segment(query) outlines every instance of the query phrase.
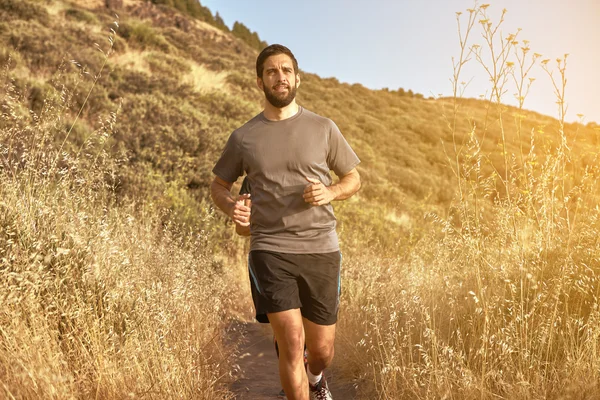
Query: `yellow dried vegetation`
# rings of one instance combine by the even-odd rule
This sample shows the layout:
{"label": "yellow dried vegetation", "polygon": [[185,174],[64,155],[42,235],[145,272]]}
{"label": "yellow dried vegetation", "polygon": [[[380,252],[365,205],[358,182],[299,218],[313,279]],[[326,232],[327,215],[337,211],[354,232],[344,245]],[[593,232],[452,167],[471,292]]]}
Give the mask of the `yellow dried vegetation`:
{"label": "yellow dried vegetation", "polygon": [[[230,398],[224,384],[230,371],[229,358],[222,342],[222,334],[230,304],[228,275],[214,259],[208,233],[190,230],[172,223],[169,211],[131,198],[117,199],[115,173],[121,161],[107,153],[119,112],[118,107],[76,146],[68,143],[80,112],[71,108],[73,97],[82,95],[60,86],[61,73],[57,74],[56,89],[46,99],[38,113],[22,113],[28,105],[15,86],[8,65],[0,77],[2,85],[2,112],[0,119],[0,341],[0,398],[45,399],[191,398],[208,400]],[[208,211],[205,217],[207,228],[214,218]],[[79,75],[80,80],[90,79],[89,75]],[[111,49],[102,53],[107,60]],[[95,79],[87,96],[94,91]],[[66,128],[63,121],[71,121]]]}

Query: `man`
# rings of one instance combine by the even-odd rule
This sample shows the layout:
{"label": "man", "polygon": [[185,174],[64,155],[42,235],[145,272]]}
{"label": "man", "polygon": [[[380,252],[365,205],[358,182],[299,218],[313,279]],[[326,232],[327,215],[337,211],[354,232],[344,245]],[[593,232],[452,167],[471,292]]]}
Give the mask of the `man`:
{"label": "man", "polygon": [[[339,300],[340,266],[341,258],[335,226],[336,222],[330,201],[347,199],[360,189],[360,179],[356,167],[360,161],[332,121],[300,107],[295,101],[296,91],[300,83],[297,61],[290,50],[280,45],[270,45],[261,52],[256,61],[257,85],[265,94],[264,111],[232,133],[213,171],[215,175],[211,188],[212,201],[240,227],[250,227],[251,243],[249,262],[257,320],[271,323],[279,348],[279,371],[281,383],[289,400],[323,399],[332,399],[322,371],[332,362]],[[245,173],[250,184],[250,194],[234,199],[230,192],[233,183]],[[304,370],[303,355],[304,342],[308,353],[308,367]],[[329,170],[334,171],[340,179],[334,185]],[[253,200],[251,208],[243,203],[249,199]]]}

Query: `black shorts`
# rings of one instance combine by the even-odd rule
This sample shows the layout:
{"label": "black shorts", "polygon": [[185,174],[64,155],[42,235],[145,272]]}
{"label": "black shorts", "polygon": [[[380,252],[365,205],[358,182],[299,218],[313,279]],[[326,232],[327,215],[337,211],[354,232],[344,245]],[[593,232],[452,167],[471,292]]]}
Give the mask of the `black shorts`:
{"label": "black shorts", "polygon": [[321,325],[331,325],[336,323],[339,305],[341,253],[338,251],[330,253],[314,254],[292,254],[258,250],[250,251],[248,259],[249,272],[253,299],[256,312],[256,319],[264,324],[269,322],[266,314],[299,308],[303,316],[312,322]]}

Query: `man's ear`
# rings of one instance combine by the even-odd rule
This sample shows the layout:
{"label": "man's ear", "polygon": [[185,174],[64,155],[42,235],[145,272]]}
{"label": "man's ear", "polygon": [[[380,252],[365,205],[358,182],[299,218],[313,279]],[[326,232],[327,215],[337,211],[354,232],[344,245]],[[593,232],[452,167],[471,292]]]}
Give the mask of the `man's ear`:
{"label": "man's ear", "polygon": [[262,79],[259,77],[257,77],[257,82],[256,80],[257,86],[262,92],[264,90],[263,83]]}
{"label": "man's ear", "polygon": [[296,88],[298,88],[299,87],[301,82],[300,75],[301,74],[296,74]]}

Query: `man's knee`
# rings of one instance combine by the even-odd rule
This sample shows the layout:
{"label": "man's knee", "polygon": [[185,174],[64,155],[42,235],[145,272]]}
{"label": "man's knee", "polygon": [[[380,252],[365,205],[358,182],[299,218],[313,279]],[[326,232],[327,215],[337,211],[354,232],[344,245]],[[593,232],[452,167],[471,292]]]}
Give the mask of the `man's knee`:
{"label": "man's knee", "polygon": [[304,345],[304,336],[302,331],[295,331],[289,331],[284,333],[281,338],[277,338],[280,355],[284,352],[288,357],[286,358],[294,358],[303,353]]}
{"label": "man's knee", "polygon": [[334,347],[333,343],[322,343],[317,345],[309,346],[307,342],[307,349],[311,359],[323,364],[329,364],[333,358],[334,354]]}

